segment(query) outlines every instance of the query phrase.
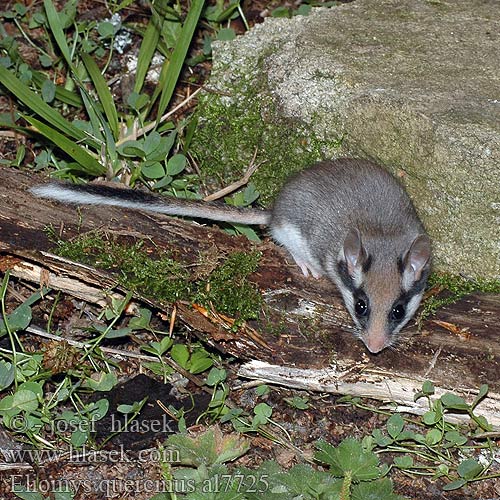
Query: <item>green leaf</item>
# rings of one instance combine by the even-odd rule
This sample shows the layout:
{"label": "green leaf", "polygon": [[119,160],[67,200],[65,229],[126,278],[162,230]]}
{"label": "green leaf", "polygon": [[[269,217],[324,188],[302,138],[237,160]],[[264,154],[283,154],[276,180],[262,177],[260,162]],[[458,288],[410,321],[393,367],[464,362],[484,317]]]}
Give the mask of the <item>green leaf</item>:
{"label": "green leaf", "polygon": [[207,370],[213,366],[213,359],[209,356],[207,352],[203,350],[196,350],[192,355],[189,361],[189,372],[193,374],[198,374],[203,372]]}
{"label": "green leaf", "polygon": [[[261,240],[257,233],[251,228],[242,224],[231,224],[234,228],[234,233],[237,234],[242,234],[247,237],[250,241],[258,242],[262,241]],[[232,234],[229,230],[227,231],[231,234]]]}
{"label": "green leaf", "polygon": [[175,141],[176,133],[171,132],[166,135],[162,136],[159,135],[157,131],[150,135],[151,137],[158,138],[152,146],[154,146],[154,150],[152,147],[149,150],[145,145],[144,149],[147,150],[147,161],[156,161],[160,162],[165,163],[171,148]]}
{"label": "green leaf", "polygon": [[17,14],[21,17],[25,15],[27,11],[28,10],[26,6],[20,3],[16,3],[14,6],[14,8]]}
{"label": "green leaf", "polygon": [[483,466],[478,462],[474,459],[466,459],[460,463],[457,469],[458,474],[464,479],[469,480],[473,479],[477,477],[481,474],[483,470]]}
{"label": "green leaf", "polygon": [[146,177],[150,179],[161,179],[165,177],[165,170],[162,164],[158,162],[155,162],[149,165],[144,165],[141,169],[142,174]]}
{"label": "green leaf", "polygon": [[95,380],[90,378],[86,379],[82,386],[91,388],[95,391],[101,391],[105,392],[109,391],[116,385],[117,381],[117,376],[113,373],[100,372],[99,375],[99,379]]}
{"label": "green leaf", "polygon": [[150,155],[156,150],[157,150],[160,145],[162,138],[160,134],[156,131],[152,131],[151,133],[146,136],[143,145],[143,149],[145,153],[147,158],[150,159]]}
{"label": "green leaf", "polygon": [[37,129],[37,131],[55,144],[75,160],[82,168],[85,173],[96,176],[102,175],[106,171],[105,167],[100,164],[97,159],[87,152],[87,150],[58,132],[49,126],[30,116],[22,116]]}
{"label": "green leaf", "polygon": [[171,176],[165,175],[163,178],[156,182],[155,183],[153,186],[154,189],[159,189],[163,188],[167,186],[171,183],[173,179]]}
{"label": "green leaf", "polygon": [[[114,329],[108,330],[105,336],[105,338],[110,339],[120,338],[128,336],[132,331],[132,329],[128,327],[122,327],[124,328]],[[107,329],[107,326],[103,328]]]}
{"label": "green leaf", "polygon": [[[32,314],[31,307],[25,302],[17,307],[12,313],[7,316],[7,322],[9,329],[13,332],[21,331],[28,327],[30,323],[32,318]],[[0,336],[6,333],[6,327],[4,321],[0,318]]]}
{"label": "green leaf", "polygon": [[433,479],[436,479],[440,477],[447,476],[449,475],[449,466],[445,464],[441,463],[442,464],[439,464],[435,471],[435,474],[433,475]]}
{"label": "green leaf", "polygon": [[397,441],[400,442],[412,440],[410,441],[417,441],[417,438],[415,432],[410,430],[403,430],[397,437]]}
{"label": "green leaf", "polygon": [[210,387],[212,387],[221,382],[225,381],[227,376],[227,373],[225,369],[221,369],[214,367],[210,370],[206,380],[206,384]]}
{"label": "green leaf", "polygon": [[103,398],[87,406],[87,410],[91,415],[91,420],[96,421],[101,420],[107,413],[109,409],[109,400]]}
{"label": "green leaf", "polygon": [[173,343],[173,339],[169,337],[165,337],[159,342],[154,341],[150,342],[149,346],[142,346],[142,349],[147,352],[160,356],[164,354],[171,347]]}
{"label": "green leaf", "polygon": [[425,424],[430,426],[436,424],[440,419],[437,415],[435,411],[428,411],[422,416],[422,420]]}
{"label": "green leaf", "polygon": [[130,157],[138,157],[143,158],[146,156],[146,152],[144,151],[143,144],[141,141],[132,140],[128,140],[118,146],[117,149],[118,153],[123,156]]}
{"label": "green leaf", "polygon": [[449,491],[458,489],[464,486],[467,482],[465,479],[459,479],[449,483],[442,487],[444,491]]}
{"label": "green leaf", "polygon": [[134,330],[141,329],[149,329],[152,316],[151,310],[144,308],[140,308],[138,315],[131,318],[129,322],[128,326]]}
{"label": "green leaf", "polygon": [[284,398],[285,402],[292,407],[300,410],[304,410],[308,409],[310,405],[309,404],[308,399],[295,396],[296,397],[290,398]]}
{"label": "green leaf", "polygon": [[15,370],[14,365],[4,360],[0,360],[0,391],[2,391],[11,385],[14,380]]}
{"label": "green leaf", "polygon": [[474,416],[474,420],[478,426],[480,426],[484,431],[491,432],[493,429],[492,425],[491,425],[483,415],[478,415],[480,416]]}
{"label": "green leaf", "polygon": [[259,191],[258,191],[253,183],[249,183],[245,188],[243,192],[245,205],[249,205],[256,201],[260,195]]}
{"label": "green leaf", "polygon": [[248,441],[242,438],[238,435],[228,435],[222,436],[221,432],[217,429],[209,429],[204,433],[196,437],[190,437],[184,434],[176,434],[168,437],[166,444],[168,450],[176,451],[181,465],[198,466],[202,464],[205,466],[210,466],[217,463],[220,464],[224,462],[233,460],[245,453],[248,449]]}
{"label": "green leaf", "polygon": [[425,381],[422,386],[422,392],[426,395],[432,395],[435,393],[435,389],[434,384],[430,381]]}
{"label": "green leaf", "polygon": [[372,431],[372,435],[375,441],[378,446],[384,448],[388,446],[393,443],[393,439],[388,436],[385,436],[381,431],[380,429],[375,429]]}
{"label": "green leaf", "polygon": [[[286,473],[278,473],[268,476],[264,470],[261,476],[266,479],[265,485],[271,483],[271,487],[265,487],[259,497],[249,497],[252,498],[269,498],[263,492],[269,490],[282,493],[282,497],[270,495],[271,498],[282,499],[280,498],[293,499],[329,499],[333,500],[340,499],[339,493],[342,487],[341,481],[333,480],[329,474],[322,471],[316,470],[307,464],[297,464]],[[255,476],[255,472],[248,477]]]}
{"label": "green leaf", "polygon": [[78,429],[71,433],[71,443],[73,447],[79,448],[83,446],[87,441],[89,437],[89,431],[84,429]]}
{"label": "green leaf", "polygon": [[114,99],[110,91],[107,83],[93,58],[89,55],[85,53],[81,53],[81,58],[93,83],[104,111],[110,129],[115,140],[117,140],[119,136],[119,124],[117,111],[114,103]]}
{"label": "green leaf", "polygon": [[272,408],[266,403],[260,403],[256,405],[254,409],[254,413],[258,415],[262,415],[266,417],[267,418],[271,417],[272,413]]}
{"label": "green leaf", "polygon": [[187,369],[187,364],[189,357],[189,351],[184,344],[175,344],[170,351],[172,359],[176,362],[183,368]]}
{"label": "green leaf", "polygon": [[69,489],[66,490],[54,491],[53,496],[54,494],[54,500],[74,500],[74,494],[71,489],[68,488],[70,487],[66,487]]}
{"label": "green leaf", "polygon": [[425,436],[425,440],[428,445],[432,446],[440,442],[442,438],[442,434],[440,430],[438,429],[430,429]]}
{"label": "green leaf", "polygon": [[278,18],[287,18],[291,17],[291,9],[285,6],[281,6],[276,8],[271,11],[271,17]]}
{"label": "green leaf", "polygon": [[91,97],[89,93],[82,83],[79,83],[78,89],[80,92],[85,109],[89,117],[89,122],[86,124],[90,124],[91,134],[97,140],[99,144],[106,144],[108,151],[110,152],[116,148],[115,143],[111,141],[111,133],[109,127],[101,113],[97,103],[94,97]]}
{"label": "green leaf", "polygon": [[54,99],[56,94],[56,87],[54,83],[50,80],[46,79],[42,85],[41,90],[43,100],[47,103],[51,103]]}
{"label": "green leaf", "polygon": [[453,430],[445,433],[444,438],[451,444],[456,446],[460,446],[464,445],[467,441],[467,437],[466,437],[455,430]]}
{"label": "green leaf", "polygon": [[367,481],[380,477],[380,472],[378,468],[378,458],[372,451],[364,451],[360,442],[352,438],[347,438],[336,448],[323,441],[319,441],[316,445],[319,451],[315,455],[315,459],[319,461],[330,465],[330,470],[332,474],[338,477],[342,477],[350,473],[354,481]]}
{"label": "green leaf", "polygon": [[25,412],[30,413],[34,411],[38,408],[39,404],[37,395],[33,392],[29,390],[21,390],[16,391],[13,396],[13,406],[20,410]]}
{"label": "green leaf", "polygon": [[99,34],[102,38],[109,38],[113,36],[115,32],[115,28],[113,24],[111,22],[107,21],[100,21],[97,26],[97,30]]}
{"label": "green leaf", "polygon": [[175,176],[184,170],[186,163],[186,157],[182,154],[175,154],[168,160],[167,165],[167,174],[171,176]]}
{"label": "green leaf", "polygon": [[404,500],[402,497],[393,493],[392,483],[388,478],[384,478],[377,481],[375,481],[357,484],[353,486],[351,500]]}
{"label": "green leaf", "polygon": [[298,7],[298,9],[292,14],[297,15],[307,16],[310,14],[312,7],[311,5],[303,4]]}
{"label": "green leaf", "polygon": [[266,384],[262,384],[255,388],[255,392],[257,394],[255,395],[262,396],[266,395],[270,393],[270,387]]}
{"label": "green leaf", "polygon": [[131,414],[129,413],[135,414],[139,413],[146,403],[148,399],[148,397],[144,397],[141,401],[134,401],[133,404],[124,404],[118,405],[117,409],[120,413],[127,414]]}
{"label": "green leaf", "polygon": [[40,54],[39,57],[39,61],[42,67],[47,68],[51,68],[53,64],[53,62],[52,58],[45,54]]}
{"label": "green leaf", "polygon": [[408,469],[412,467],[413,467],[414,462],[412,457],[408,455],[402,455],[404,456],[399,456],[394,458],[394,465],[399,468],[402,469]]}
{"label": "green leaf", "polygon": [[143,108],[149,101],[149,99],[147,95],[143,94],[139,94],[136,92],[132,92],[127,98],[127,105],[136,110],[139,110]]}
{"label": "green leaf", "polygon": [[161,354],[162,354],[168,350],[172,346],[174,341],[172,338],[168,337],[164,337],[160,342],[160,346]]}
{"label": "green leaf", "polygon": [[240,408],[232,408],[225,415],[224,414],[220,420],[220,423],[224,423],[229,421],[242,415],[245,412]]}
{"label": "green leaf", "polygon": [[388,419],[387,424],[387,428],[388,434],[392,437],[390,438],[396,439],[403,429],[404,425],[404,421],[400,414],[394,414]]}
{"label": "green leaf", "polygon": [[257,427],[268,423],[269,419],[272,415],[272,408],[268,404],[264,403],[258,403],[254,409],[254,415],[252,422],[253,425]]}
{"label": "green leaf", "polygon": [[0,400],[0,413],[6,412],[10,412],[11,410],[15,410],[15,414],[19,413],[20,410],[14,405],[14,399],[13,395],[8,395],[6,396]]}
{"label": "green leaf", "polygon": [[249,448],[249,442],[246,438],[236,434],[223,435],[225,436],[219,441],[216,451],[217,451],[217,457],[215,462],[220,464],[231,461],[241,456],[247,452]]}
{"label": "green leaf", "polygon": [[161,377],[165,377],[170,375],[175,372],[175,370],[169,366],[164,364],[165,363],[157,362],[145,362],[144,367],[151,371],[155,374]]}
{"label": "green leaf", "polygon": [[31,491],[27,491],[25,487],[20,485],[14,484],[13,492],[17,495],[16,496],[23,500],[46,500],[42,494],[38,492]]}
{"label": "green leaf", "polygon": [[440,399],[442,403],[445,407],[449,409],[453,409],[463,411],[469,411],[470,407],[463,398],[452,393],[445,393]]}
{"label": "green leaf", "polygon": [[168,493],[159,493],[150,498],[150,500],[171,500],[172,498],[170,494]]}
{"label": "green leaf", "polygon": [[40,398],[44,397],[43,396],[43,388],[41,383],[32,381],[22,383],[23,384],[19,385],[18,390],[27,390],[32,392]]}
{"label": "green leaf", "polygon": [[232,1],[227,8],[223,9],[216,7],[212,9],[213,14],[211,16],[210,11],[211,13],[210,7],[207,7],[205,17],[209,20],[213,21],[217,24],[220,24],[229,19],[233,17],[239,5],[239,1]]}
{"label": "green leaf", "polygon": [[235,31],[231,28],[221,28],[217,34],[217,39],[221,41],[230,41],[235,39],[236,37]]}
{"label": "green leaf", "polygon": [[489,390],[489,388],[487,384],[482,384],[480,387],[478,394],[472,404],[472,409],[474,409],[479,403],[487,394]]}

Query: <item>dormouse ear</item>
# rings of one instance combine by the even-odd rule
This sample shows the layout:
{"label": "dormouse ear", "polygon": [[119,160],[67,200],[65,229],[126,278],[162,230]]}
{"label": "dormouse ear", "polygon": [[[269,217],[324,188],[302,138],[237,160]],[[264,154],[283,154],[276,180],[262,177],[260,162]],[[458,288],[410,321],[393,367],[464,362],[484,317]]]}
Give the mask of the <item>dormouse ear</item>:
{"label": "dormouse ear", "polygon": [[363,246],[359,229],[353,228],[347,234],[344,241],[343,251],[349,274],[353,276],[360,270],[367,257],[366,251]]}
{"label": "dormouse ear", "polygon": [[421,278],[422,273],[429,261],[431,256],[431,243],[429,237],[426,235],[419,235],[413,241],[404,259],[405,271],[411,271],[413,274],[414,280],[417,281]]}

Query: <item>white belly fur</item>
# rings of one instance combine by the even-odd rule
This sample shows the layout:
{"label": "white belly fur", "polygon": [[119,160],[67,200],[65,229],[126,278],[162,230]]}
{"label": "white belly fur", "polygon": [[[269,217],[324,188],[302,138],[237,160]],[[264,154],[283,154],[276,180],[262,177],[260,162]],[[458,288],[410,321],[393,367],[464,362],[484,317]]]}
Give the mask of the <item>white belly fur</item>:
{"label": "white belly fur", "polygon": [[301,269],[304,275],[308,277],[309,271],[314,278],[319,278],[323,273],[320,263],[312,257],[307,243],[299,229],[294,225],[285,223],[271,228],[271,233],[275,241],[284,246],[289,252],[297,264]]}

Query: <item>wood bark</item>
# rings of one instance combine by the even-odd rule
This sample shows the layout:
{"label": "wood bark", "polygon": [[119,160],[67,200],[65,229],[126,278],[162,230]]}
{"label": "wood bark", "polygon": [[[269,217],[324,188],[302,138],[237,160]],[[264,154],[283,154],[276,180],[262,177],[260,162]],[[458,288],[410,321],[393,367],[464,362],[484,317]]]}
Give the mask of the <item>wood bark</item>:
{"label": "wood bark", "polygon": [[[407,408],[417,410],[412,396],[424,380],[432,380],[438,389],[472,396],[482,383],[490,386],[490,398],[477,408],[500,427],[500,345],[499,340],[500,296],[475,294],[439,311],[433,319],[425,321],[420,333],[414,324],[405,329],[401,341],[395,349],[388,349],[377,355],[371,355],[353,335],[351,320],[335,287],[327,281],[304,278],[283,250],[267,240],[255,246],[243,237],[232,237],[216,227],[178,219],[107,207],[74,207],[34,198],[26,191],[31,185],[47,181],[42,176],[0,167],[0,271],[11,270],[11,274],[32,283],[45,284],[85,300],[103,305],[109,300],[108,290],[125,295],[111,274],[65,260],[52,255],[53,244],[44,230],[50,225],[64,240],[95,229],[129,238],[144,238],[154,242],[154,247],[167,250],[185,261],[194,262],[202,252],[217,252],[224,254],[256,248],[263,254],[258,270],[249,278],[261,288],[266,303],[259,321],[246,325],[236,335],[226,328],[223,319],[208,317],[188,303],[177,303],[177,318],[203,339],[219,349],[241,359],[258,361],[242,367],[241,375],[312,390],[363,395],[398,403]],[[151,298],[137,297],[155,308],[170,312],[171,306]],[[456,325],[451,330],[444,328],[434,320]]]}

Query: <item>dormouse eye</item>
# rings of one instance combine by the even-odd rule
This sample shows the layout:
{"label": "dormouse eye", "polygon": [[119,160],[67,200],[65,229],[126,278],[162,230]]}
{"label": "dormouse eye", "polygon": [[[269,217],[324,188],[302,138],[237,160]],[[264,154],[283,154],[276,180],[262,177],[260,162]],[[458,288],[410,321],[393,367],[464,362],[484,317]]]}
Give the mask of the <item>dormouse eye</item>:
{"label": "dormouse eye", "polygon": [[357,316],[365,316],[367,313],[368,307],[366,302],[362,299],[358,299],[356,303],[355,304],[355,311]]}
{"label": "dormouse eye", "polygon": [[405,308],[403,304],[399,304],[395,306],[394,306],[391,312],[391,316],[393,320],[398,321],[402,320],[404,317],[406,312]]}

